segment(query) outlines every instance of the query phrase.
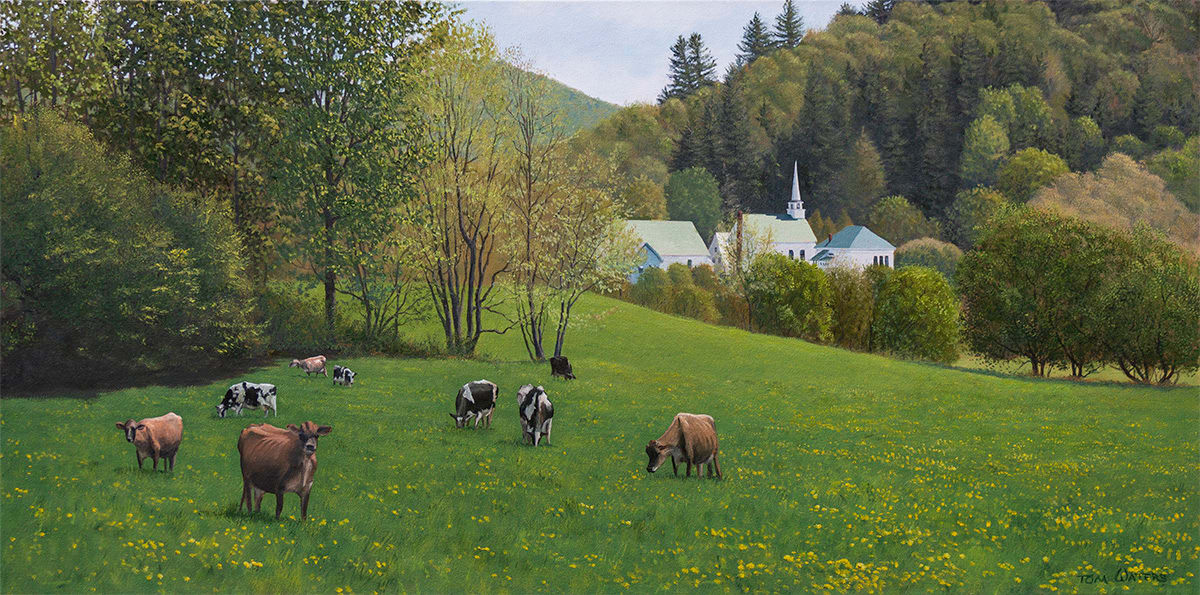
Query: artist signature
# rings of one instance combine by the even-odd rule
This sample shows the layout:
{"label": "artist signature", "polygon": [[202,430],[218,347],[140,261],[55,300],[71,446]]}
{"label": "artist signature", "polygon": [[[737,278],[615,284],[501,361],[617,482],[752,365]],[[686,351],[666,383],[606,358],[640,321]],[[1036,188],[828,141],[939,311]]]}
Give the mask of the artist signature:
{"label": "artist signature", "polygon": [[[1113,576],[1112,583],[1153,581],[1151,582],[1167,582],[1169,577],[1170,572],[1141,571],[1134,572],[1127,569],[1120,569]],[[1077,576],[1082,584],[1093,584],[1100,583],[1107,584],[1110,582],[1109,575],[1098,573],[1078,574]]]}

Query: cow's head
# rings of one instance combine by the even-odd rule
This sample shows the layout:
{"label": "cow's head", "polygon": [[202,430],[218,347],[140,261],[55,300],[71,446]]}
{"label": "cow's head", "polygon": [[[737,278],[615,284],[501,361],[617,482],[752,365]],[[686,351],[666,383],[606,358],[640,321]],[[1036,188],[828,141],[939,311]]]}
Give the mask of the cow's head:
{"label": "cow's head", "polygon": [[656,440],[651,440],[646,447],[646,453],[648,457],[647,472],[653,473],[665,462],[671,451],[671,447],[659,444]]}
{"label": "cow's head", "polygon": [[346,386],[352,386],[354,381],[355,373],[351,370],[347,368],[343,368],[343,372]]}
{"label": "cow's head", "polygon": [[293,359],[289,365],[289,367],[299,367],[301,366],[301,362],[297,359]]}
{"label": "cow's head", "polygon": [[315,453],[317,446],[318,438],[331,432],[331,426],[319,426],[311,421],[307,421],[299,427],[293,424],[288,424],[287,429],[297,434],[302,448],[305,455],[310,455]]}
{"label": "cow's head", "polygon": [[463,428],[470,420],[472,416],[471,414],[460,416],[453,414],[449,414],[451,418],[455,420],[456,428]]}
{"label": "cow's head", "polygon": [[116,422],[116,427],[124,432],[126,440],[131,443],[135,440],[137,431],[146,429],[145,424],[139,424],[132,419],[128,419],[126,422]]}

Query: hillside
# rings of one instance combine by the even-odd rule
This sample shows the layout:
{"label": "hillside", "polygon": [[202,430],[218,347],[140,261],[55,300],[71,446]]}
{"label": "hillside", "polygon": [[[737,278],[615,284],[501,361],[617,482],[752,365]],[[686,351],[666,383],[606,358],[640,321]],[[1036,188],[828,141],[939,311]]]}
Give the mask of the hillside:
{"label": "hillside", "polygon": [[562,106],[564,122],[568,135],[572,135],[579,131],[592,128],[605,118],[619,110],[618,106],[590,96],[561,82],[549,77],[541,76],[549,81],[553,89],[553,94],[557,102]]}
{"label": "hillside", "polygon": [[[1200,448],[1194,439],[1200,416],[1195,388],[1166,389],[1023,379],[892,360],[689,321],[603,298],[587,297],[567,344],[579,381],[550,381],[548,366],[527,363],[518,335],[485,336],[482,360],[361,359],[344,361],[360,373],[354,388],[332,387],[328,378],[306,378],[280,361],[245,377],[279,386],[280,425],[311,419],[334,427],[318,448],[320,463],[306,524],[298,521],[298,499],[287,496],[283,520],[235,511],[241,484],[235,447],[239,430],[260,417],[216,419],[213,407],[234,377],[201,386],[133,388],[86,399],[6,399],[0,403],[4,497],[0,503],[5,591],[373,591],[643,591],[687,587],[712,591],[915,590],[998,591],[1043,588],[1078,591],[1080,574],[1135,569],[1153,574],[1143,580],[1193,589],[1199,552],[1190,539],[1200,531]],[[668,469],[647,476],[644,449],[678,411],[710,413],[717,421],[725,481],[673,478]],[[112,423],[169,410],[184,416],[186,433],[175,472],[136,471],[133,454]],[[544,383],[557,409],[551,448],[520,447],[513,394],[522,382]],[[482,377],[497,381],[503,391],[492,430],[455,430],[448,417],[458,385]]]}

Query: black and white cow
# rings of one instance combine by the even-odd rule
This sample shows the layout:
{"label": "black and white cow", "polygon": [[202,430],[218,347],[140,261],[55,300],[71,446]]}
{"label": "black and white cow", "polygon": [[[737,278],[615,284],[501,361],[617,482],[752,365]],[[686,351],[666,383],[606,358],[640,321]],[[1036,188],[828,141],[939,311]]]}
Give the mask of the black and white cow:
{"label": "black and white cow", "polygon": [[232,410],[240,416],[243,409],[249,409],[254,410],[263,409],[265,418],[273,411],[277,417],[277,390],[273,384],[244,382],[245,381],[233,385],[228,389],[221,403],[216,406],[219,416],[223,418],[228,411]]}
{"label": "black and white cow", "polygon": [[489,381],[480,379],[463,385],[456,397],[456,413],[450,415],[455,421],[457,428],[463,428],[474,418],[474,428],[479,428],[481,420],[485,428],[490,427],[492,415],[496,404],[498,390],[497,385]]}
{"label": "black and white cow", "polygon": [[527,440],[536,447],[544,435],[547,442],[551,433],[553,413],[553,406],[542,386],[524,385],[517,391],[518,408],[523,434],[523,441]]}
{"label": "black and white cow", "polygon": [[352,386],[356,374],[350,368],[336,365],[335,364],[333,374],[333,380],[334,384],[339,384],[345,386]]}

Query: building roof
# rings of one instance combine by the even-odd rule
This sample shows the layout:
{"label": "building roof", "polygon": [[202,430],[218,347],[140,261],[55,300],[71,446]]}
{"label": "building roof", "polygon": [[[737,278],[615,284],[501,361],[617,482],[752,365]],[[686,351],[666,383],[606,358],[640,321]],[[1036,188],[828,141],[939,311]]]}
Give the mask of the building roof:
{"label": "building roof", "polygon": [[708,251],[694,225],[691,221],[637,220],[627,220],[629,226],[633,233],[652,248],[660,257],[675,256],[708,255]]}
{"label": "building roof", "polygon": [[821,250],[811,258],[811,262],[822,262],[831,260],[833,257],[833,253],[829,250]]}
{"label": "building roof", "polygon": [[710,243],[710,247],[714,245],[721,249],[727,242],[730,232],[715,232],[712,240]]}
{"label": "building roof", "polygon": [[816,244],[816,248],[828,248],[873,251],[890,251],[896,249],[893,245],[863,226],[853,225],[844,228],[835,234],[829,239],[823,240]]}
{"label": "building roof", "polygon": [[773,243],[794,243],[815,242],[816,239],[809,224],[806,219],[798,219],[787,215],[767,214],[744,214],[747,229],[759,233],[770,232]]}

